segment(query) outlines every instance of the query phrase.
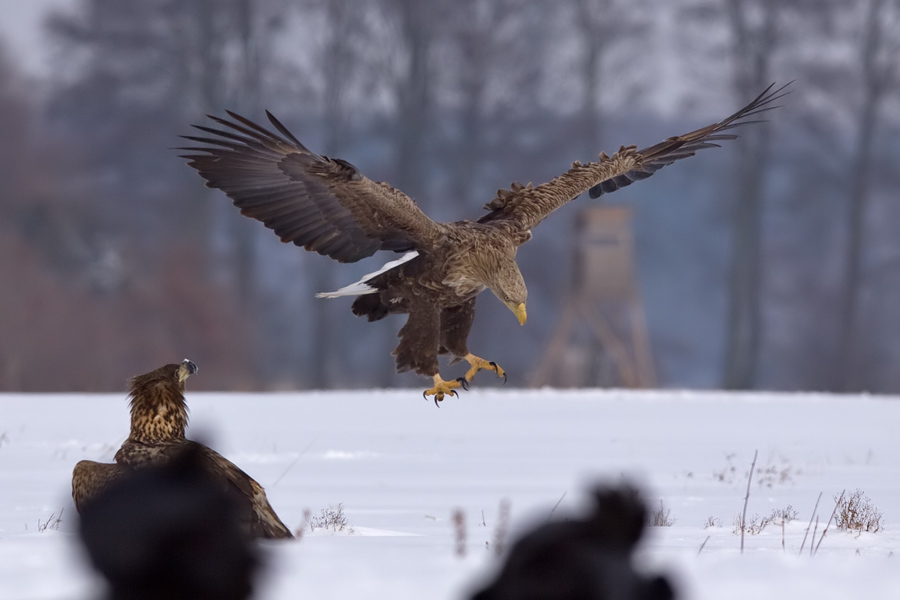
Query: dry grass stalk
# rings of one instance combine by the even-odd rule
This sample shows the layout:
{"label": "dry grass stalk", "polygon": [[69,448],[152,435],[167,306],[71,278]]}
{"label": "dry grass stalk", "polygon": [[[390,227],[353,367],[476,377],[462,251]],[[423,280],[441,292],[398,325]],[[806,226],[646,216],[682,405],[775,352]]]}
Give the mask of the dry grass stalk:
{"label": "dry grass stalk", "polygon": [[671,511],[664,506],[662,499],[660,499],[658,508],[652,511],[650,517],[650,526],[659,527],[670,527],[674,524],[674,520],[671,517]]}
{"label": "dry grass stalk", "polygon": [[741,521],[741,553],[743,553],[744,547],[744,525],[746,522],[746,516],[749,499],[752,477],[758,454],[758,450],[755,450],[754,457],[748,477],[747,489]]}
{"label": "dry grass stalk", "polygon": [[452,518],[454,526],[455,554],[461,558],[465,556],[466,552],[466,540],[465,519],[463,511],[460,509],[455,509],[452,514]]}
{"label": "dry grass stalk", "polygon": [[353,529],[349,526],[346,516],[343,511],[343,503],[338,503],[336,508],[329,507],[320,511],[320,515],[307,518],[308,523],[311,531],[313,531],[317,528],[330,530],[334,532],[342,532],[355,533]]}
{"label": "dry grass stalk", "polygon": [[558,501],[551,510],[548,516],[548,522],[551,520],[554,513],[565,497],[568,491],[564,491],[562,495]]}
{"label": "dry grass stalk", "polygon": [[58,530],[63,516],[64,508],[60,510],[58,517],[55,512],[46,520],[48,521],[42,523],[39,518],[38,521],[37,530],[42,533],[48,530]]}
{"label": "dry grass stalk", "polygon": [[745,523],[740,515],[736,515],[734,533],[737,534],[743,530],[751,535],[756,535],[762,532],[769,524],[778,523],[783,524],[794,520],[797,516],[797,511],[793,510],[792,506],[788,505],[785,509],[773,509],[769,516],[763,517],[755,514]]}
{"label": "dry grass stalk", "polygon": [[813,556],[813,543],[815,539],[816,535],[817,528],[819,523],[819,519],[817,515],[815,522],[815,525],[813,529],[813,536],[811,541],[810,552],[810,556]]}
{"label": "dry grass stalk", "polygon": [[707,536],[707,537],[701,545],[698,551],[697,555],[699,556],[702,551],[709,540],[711,536]]}
{"label": "dry grass stalk", "polygon": [[786,550],[785,545],[785,525],[786,521],[784,518],[781,522],[782,530],[782,544],[783,554]]}
{"label": "dry grass stalk", "polygon": [[846,491],[847,490],[843,490],[840,496],[836,501],[835,506],[831,515],[816,546],[812,554],[813,556],[817,553],[818,549],[821,544],[834,517],[845,495]]}
{"label": "dry grass stalk", "polygon": [[835,524],[839,529],[847,531],[854,530],[860,533],[865,532],[878,532],[883,528],[882,513],[876,508],[872,502],[861,490],[858,489],[839,503]]}
{"label": "dry grass stalk", "polygon": [[798,555],[802,555],[802,552],[811,527],[817,510],[818,505],[822,495],[821,491],[817,498],[810,520],[810,522],[806,530]]}
{"label": "dry grass stalk", "polygon": [[499,557],[503,554],[505,547],[505,543],[508,531],[511,505],[509,499],[503,499],[500,503],[498,511],[497,523],[494,534],[494,547],[495,555]]}

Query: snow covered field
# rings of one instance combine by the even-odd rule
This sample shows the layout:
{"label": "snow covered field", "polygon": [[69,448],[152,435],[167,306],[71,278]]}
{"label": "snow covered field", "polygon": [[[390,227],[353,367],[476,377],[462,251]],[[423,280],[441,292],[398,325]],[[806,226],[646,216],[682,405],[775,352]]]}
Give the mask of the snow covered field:
{"label": "snow covered field", "polygon": [[[675,524],[649,530],[638,558],[647,569],[672,574],[681,598],[704,600],[835,598],[900,599],[900,469],[900,401],[893,397],[658,391],[647,392],[475,390],[444,402],[439,410],[412,390],[274,394],[190,393],[192,420],[189,437],[201,436],[266,487],[272,505],[291,528],[301,527],[305,508],[315,514],[341,503],[354,533],[328,534],[319,530],[295,542],[267,544],[270,565],[256,595],[258,599],[462,598],[498,564],[493,551],[499,508],[504,499],[511,504],[511,536],[534,523],[545,521],[556,503],[556,517],[579,509],[592,482],[630,480],[642,486],[651,508],[663,502]],[[0,395],[0,599],[83,599],[98,595],[98,582],[84,565],[75,534],[75,511],[68,496],[72,467],[81,458],[108,461],[129,430],[125,393],[114,395]],[[884,531],[857,535],[830,528],[815,557],[797,555],[820,491],[819,533],[834,507],[834,496],[860,488],[883,514]],[[732,523],[742,508],[750,464],[756,449],[759,453],[751,490],[747,519],[791,506],[799,515],[785,527],[785,551],[780,525],[746,537],[743,556]],[[453,510],[464,511],[468,550],[462,559],[454,553]],[[50,517],[64,511],[57,530]],[[711,517],[719,526],[705,527]]]}

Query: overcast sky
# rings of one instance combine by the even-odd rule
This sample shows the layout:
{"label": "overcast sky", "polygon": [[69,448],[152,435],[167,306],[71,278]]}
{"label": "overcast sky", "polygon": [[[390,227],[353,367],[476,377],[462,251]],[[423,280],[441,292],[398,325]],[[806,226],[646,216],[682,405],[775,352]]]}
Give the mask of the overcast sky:
{"label": "overcast sky", "polygon": [[52,8],[74,6],[78,0],[0,0],[0,36],[12,60],[24,71],[31,74],[41,74],[47,70],[47,55],[42,32],[42,20]]}

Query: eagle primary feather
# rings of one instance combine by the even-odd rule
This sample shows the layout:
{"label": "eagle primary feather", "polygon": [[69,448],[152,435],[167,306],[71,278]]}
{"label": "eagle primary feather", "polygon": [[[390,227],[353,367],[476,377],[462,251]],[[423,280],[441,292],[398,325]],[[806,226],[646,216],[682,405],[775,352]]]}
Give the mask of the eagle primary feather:
{"label": "eagle primary feather", "polygon": [[[516,248],[531,238],[531,229],[556,210],[588,190],[593,198],[651,176],[664,166],[736,137],[730,130],[751,122],[785,94],[783,87],[774,90],[774,83],[744,108],[720,122],[640,150],[633,146],[623,147],[610,157],[603,153],[597,162],[576,163],[566,172],[541,186],[514,184],[485,205],[488,212],[475,221],[437,223],[425,215],[409,197],[386,183],[371,181],[348,162],[314,154],[305,147],[271,113],[266,113],[276,133],[230,111],[228,119],[211,117],[221,128],[194,126],[208,136],[184,136],[198,145],[188,147],[185,157],[211,187],[224,191],[245,216],[256,218],[282,239],[342,262],[353,262],[382,250],[417,253],[413,258],[371,275],[358,286],[349,286],[326,297],[360,293],[351,307],[354,314],[376,321],[389,314],[408,313],[395,354],[398,372],[411,370],[434,379],[434,387],[424,392],[438,400],[469,383],[478,371],[486,368],[506,378],[500,366],[469,353],[466,343],[474,315],[474,296],[488,288],[515,313],[521,325],[525,323],[527,290],[515,260]],[[472,365],[464,378],[445,382],[439,375],[437,356],[445,352]]]}
{"label": "eagle primary feather", "polygon": [[148,373],[134,377],[130,381],[131,430],[129,436],[115,455],[115,465],[80,460],[73,473],[73,497],[77,509],[81,511],[85,503],[132,470],[167,463],[180,454],[189,446],[193,448],[205,470],[213,475],[240,504],[247,530],[253,537],[272,538],[292,538],[291,532],[280,520],[268,501],[262,486],[231,462],[210,448],[185,438],[185,429],[188,423],[188,413],[184,395],[184,381],[198,369],[193,362],[186,359],[182,363],[166,365]]}

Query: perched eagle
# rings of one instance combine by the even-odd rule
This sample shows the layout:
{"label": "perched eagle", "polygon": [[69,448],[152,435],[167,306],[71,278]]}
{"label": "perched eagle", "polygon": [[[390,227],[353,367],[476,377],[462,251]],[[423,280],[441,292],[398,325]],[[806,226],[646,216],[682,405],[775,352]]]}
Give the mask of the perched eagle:
{"label": "perched eagle", "polygon": [[72,494],[76,507],[80,513],[85,504],[131,470],[166,463],[185,451],[189,447],[195,447],[205,467],[241,504],[246,528],[253,537],[270,538],[293,538],[289,529],[283,524],[269,504],[262,486],[228,460],[210,448],[185,438],[185,429],[188,423],[188,411],[184,396],[184,381],[197,371],[197,365],[186,359],[179,364],[169,364],[148,373],[134,377],[130,381],[131,430],[129,436],[115,455],[116,464],[106,464],[83,460],[78,463],[73,471]]}
{"label": "perched eagle", "polygon": [[[499,365],[468,352],[467,338],[473,322],[476,295],[488,288],[514,313],[521,325],[526,322],[526,286],[515,259],[518,246],[532,238],[531,230],[551,213],[588,190],[592,199],[646,178],[668,164],[738,136],[726,132],[773,108],[772,103],[784,94],[772,85],[745,107],[720,122],[638,151],[635,146],[621,147],[612,157],[602,153],[599,161],[586,164],[575,162],[567,172],[540,186],[514,184],[485,205],[487,212],[478,219],[439,224],[426,216],[408,196],[388,184],[370,180],[348,161],[317,155],[306,148],[271,113],[266,113],[277,134],[229,111],[231,120],[209,116],[227,129],[193,126],[213,137],[183,136],[199,145],[180,149],[191,153],[183,155],[211,187],[224,191],[244,215],[259,220],[283,240],[343,262],[354,262],[382,250],[407,253],[359,282],[322,297],[357,295],[351,311],[373,322],[389,314],[408,313],[395,354],[398,372],[412,371],[433,378],[433,387],[423,392],[438,401],[469,383],[482,368],[506,377]],[[463,378],[447,381],[439,375],[438,354],[469,362],[470,368]]]}
{"label": "perched eagle", "polygon": [[86,503],[80,513],[79,534],[91,563],[104,577],[108,585],[106,600],[245,600],[252,597],[254,578],[265,556],[260,553],[245,527],[243,506],[207,467],[202,444],[186,444],[182,450],[168,462],[135,470]]}

